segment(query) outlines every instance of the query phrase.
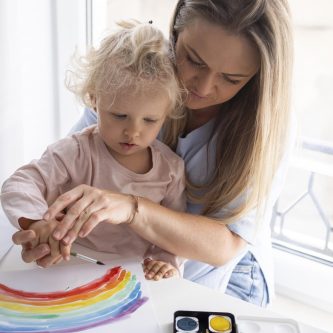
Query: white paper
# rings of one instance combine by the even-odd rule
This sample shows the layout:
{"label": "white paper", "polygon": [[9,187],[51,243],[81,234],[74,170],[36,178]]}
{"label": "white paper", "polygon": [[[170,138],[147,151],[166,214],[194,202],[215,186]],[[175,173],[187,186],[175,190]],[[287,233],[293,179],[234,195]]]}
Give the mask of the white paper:
{"label": "white paper", "polygon": [[[72,265],[56,266],[45,269],[35,267],[29,270],[20,271],[8,271],[0,273],[0,283],[13,289],[28,292],[48,293],[55,292],[67,292],[77,287],[81,287],[99,278],[103,277],[110,268],[119,266],[131,275],[136,277],[133,283],[140,282],[140,286],[135,289],[141,289],[142,295],[139,299],[147,300],[133,312],[129,311],[130,313],[123,317],[115,315],[118,320],[92,328],[85,328],[90,325],[85,325],[85,318],[76,323],[77,318],[82,318],[85,314],[85,309],[80,307],[75,308],[77,302],[85,302],[85,299],[72,301],[66,296],[65,306],[75,307],[67,312],[59,309],[59,317],[65,318],[62,323],[60,319],[58,323],[54,320],[47,332],[74,332],[81,327],[84,327],[84,332],[111,332],[131,333],[135,332],[156,333],[160,331],[152,304],[151,297],[143,275],[141,264],[136,261],[124,260],[126,261],[113,261],[105,262],[107,265],[99,265],[91,263],[85,263]],[[33,299],[30,294],[28,298],[23,297],[22,304],[20,297],[15,298],[16,304],[11,299],[7,304],[2,291],[0,293],[0,331],[8,332],[4,329],[6,322],[8,326],[8,306],[14,307],[10,311],[17,311],[21,313],[17,319],[17,323],[29,324],[30,316],[36,315],[36,316],[47,313],[48,305],[37,308],[36,312],[31,315],[31,311],[36,311],[28,308],[31,304]],[[113,296],[104,300],[94,302],[94,306],[103,308],[102,304],[110,306],[107,302],[114,302],[116,309],[120,303]],[[58,306],[53,304],[50,314],[57,314]],[[98,297],[104,297],[109,291],[98,292]],[[43,319],[46,328],[48,324],[47,319]],[[25,332],[40,332],[32,329]],[[101,317],[96,317],[96,322],[99,322]],[[79,295],[86,296],[88,291]],[[88,316],[93,316],[91,312],[87,312]],[[101,313],[101,311],[96,311],[96,315]],[[23,319],[25,314],[28,319]],[[71,328],[65,327],[72,324]],[[72,325],[77,325],[76,330]],[[139,300],[136,304],[141,304]],[[3,304],[7,305],[5,309]],[[26,305],[23,301],[27,301]],[[13,319],[14,324],[16,319]]]}
{"label": "white paper", "polygon": [[0,262],[5,255],[11,247],[13,245],[12,238],[13,233],[17,231],[10,223],[4,215],[4,214],[0,208]]}

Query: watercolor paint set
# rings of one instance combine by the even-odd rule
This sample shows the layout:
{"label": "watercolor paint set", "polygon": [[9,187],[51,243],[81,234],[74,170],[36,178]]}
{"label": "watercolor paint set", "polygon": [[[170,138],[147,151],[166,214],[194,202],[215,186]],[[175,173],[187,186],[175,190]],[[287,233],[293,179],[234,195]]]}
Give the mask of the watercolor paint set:
{"label": "watercolor paint set", "polygon": [[214,312],[192,311],[187,311],[183,310],[174,312],[174,325],[173,332],[176,333],[265,333],[269,332],[280,333],[301,333],[297,322],[291,319],[281,318],[254,317],[252,316],[239,316],[236,320],[233,314],[226,312]]}
{"label": "watercolor paint set", "polygon": [[174,333],[237,333],[235,318],[233,314],[225,312],[214,312],[192,311],[176,311],[174,314]]}

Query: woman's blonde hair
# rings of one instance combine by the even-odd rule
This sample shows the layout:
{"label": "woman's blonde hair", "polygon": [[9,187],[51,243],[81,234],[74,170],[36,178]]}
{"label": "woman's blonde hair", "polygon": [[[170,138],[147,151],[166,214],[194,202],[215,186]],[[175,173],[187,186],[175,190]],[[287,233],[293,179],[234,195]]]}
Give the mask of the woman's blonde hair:
{"label": "woman's blonde hair", "polygon": [[182,99],[181,90],[175,73],[173,61],[171,59],[168,44],[161,31],[151,24],[133,21],[123,21],[118,23],[119,29],[102,40],[101,44],[98,49],[91,48],[85,57],[74,56],[74,70],[68,71],[66,79],[67,86],[88,108],[95,108],[96,98],[101,94],[111,94],[115,99],[117,92],[125,92],[132,95],[138,92],[147,91],[155,93],[162,91],[168,94],[170,101],[170,110],[169,117],[178,118],[182,111]]}
{"label": "woman's blonde hair", "polygon": [[[289,126],[292,59],[292,42],[289,10],[287,0],[180,0],[177,5],[171,25],[170,42],[173,50],[179,33],[195,19],[202,18],[209,22],[220,25],[231,33],[244,35],[251,41],[258,51],[260,58],[260,67],[257,73],[232,99],[222,104],[218,122],[214,134],[218,133],[216,152],[216,166],[214,175],[208,184],[198,186],[188,181],[188,191],[190,200],[204,205],[204,214],[213,216],[218,211],[242,196],[242,204],[228,213],[225,222],[231,222],[255,207],[263,208],[275,173],[283,153]],[[165,125],[164,132],[164,140],[170,147],[175,148],[179,134],[186,128],[186,120],[169,120]],[[201,197],[195,194],[199,190],[204,191],[205,195]]]}

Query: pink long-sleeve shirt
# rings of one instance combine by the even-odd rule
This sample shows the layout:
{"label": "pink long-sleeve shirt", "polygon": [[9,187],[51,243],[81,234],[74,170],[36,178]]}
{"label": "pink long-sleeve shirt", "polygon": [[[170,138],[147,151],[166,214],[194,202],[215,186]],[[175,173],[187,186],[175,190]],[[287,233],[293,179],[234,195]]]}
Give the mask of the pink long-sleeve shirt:
{"label": "pink long-sleeve shirt", "polygon": [[[17,170],[2,186],[1,200],[4,211],[12,224],[19,229],[18,218],[23,217],[35,220],[40,220],[50,204],[52,204],[59,195],[81,184],[85,184],[99,188],[142,196],[162,205],[180,211],[185,210],[186,202],[185,194],[184,163],[182,159],[161,142],[156,140],[151,144],[152,161],[153,167],[146,174],[137,174],[127,169],[116,161],[108,150],[99,134],[98,127],[92,126],[83,131],[60,140],[49,146],[40,159],[33,161]],[[157,260],[162,260],[170,263],[179,268],[179,260],[173,255],[153,245],[139,236],[125,224],[113,225],[102,221],[86,238],[78,239],[77,242],[94,250],[124,255],[124,256],[139,255],[143,257],[149,256]]]}

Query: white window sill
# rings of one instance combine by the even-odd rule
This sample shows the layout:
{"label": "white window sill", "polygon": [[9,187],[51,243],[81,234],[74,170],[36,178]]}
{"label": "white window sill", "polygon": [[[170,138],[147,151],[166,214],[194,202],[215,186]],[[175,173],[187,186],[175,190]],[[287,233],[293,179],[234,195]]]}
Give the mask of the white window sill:
{"label": "white window sill", "polygon": [[316,262],[274,248],[275,281],[276,293],[287,297],[294,300],[333,314],[333,267]]}

